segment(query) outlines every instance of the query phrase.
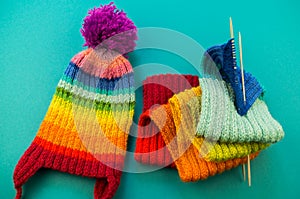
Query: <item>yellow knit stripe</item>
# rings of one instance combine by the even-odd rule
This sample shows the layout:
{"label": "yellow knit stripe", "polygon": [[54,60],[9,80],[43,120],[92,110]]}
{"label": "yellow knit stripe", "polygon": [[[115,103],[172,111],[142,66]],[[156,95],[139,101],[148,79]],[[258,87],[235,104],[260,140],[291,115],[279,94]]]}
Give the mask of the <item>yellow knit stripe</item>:
{"label": "yellow knit stripe", "polygon": [[[95,123],[99,125],[105,134],[106,128],[110,128],[110,126],[117,127],[123,131],[128,133],[131,123],[132,123],[131,119],[134,113],[134,110],[113,111],[99,110],[90,109],[90,108],[74,104],[61,98],[57,96],[54,96],[44,120],[52,122],[57,125],[62,125],[72,129],[72,130],[76,131],[76,128],[84,123],[91,124]],[[66,114],[70,117],[65,118]],[[85,125],[85,128],[90,126]],[[67,125],[71,123],[73,125]]]}
{"label": "yellow knit stripe", "polygon": [[[55,144],[76,149],[80,151],[85,151],[85,148],[93,153],[123,153],[126,148],[126,143],[129,130],[132,121],[133,111],[114,112],[110,111],[93,110],[86,107],[75,105],[56,96],[54,96],[44,120],[38,133],[38,136]],[[49,133],[49,131],[55,131],[55,133]],[[118,148],[123,150],[116,152]],[[129,116],[124,118],[124,114]],[[102,146],[106,144],[106,148]]]}

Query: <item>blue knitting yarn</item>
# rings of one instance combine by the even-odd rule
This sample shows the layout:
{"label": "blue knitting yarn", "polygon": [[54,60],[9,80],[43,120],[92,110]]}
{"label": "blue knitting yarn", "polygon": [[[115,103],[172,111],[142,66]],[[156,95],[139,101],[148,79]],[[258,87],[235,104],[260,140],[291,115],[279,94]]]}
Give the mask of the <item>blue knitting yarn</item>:
{"label": "blue knitting yarn", "polygon": [[208,54],[214,62],[218,68],[221,75],[224,81],[229,82],[235,94],[235,104],[237,111],[241,116],[245,115],[257,98],[261,96],[263,92],[263,90],[261,86],[255,77],[249,73],[244,71],[244,78],[246,99],[246,103],[244,103],[243,93],[242,90],[241,69],[237,66],[236,61],[234,39],[230,39],[228,42],[220,46],[214,46],[210,48],[206,51],[206,57]]}

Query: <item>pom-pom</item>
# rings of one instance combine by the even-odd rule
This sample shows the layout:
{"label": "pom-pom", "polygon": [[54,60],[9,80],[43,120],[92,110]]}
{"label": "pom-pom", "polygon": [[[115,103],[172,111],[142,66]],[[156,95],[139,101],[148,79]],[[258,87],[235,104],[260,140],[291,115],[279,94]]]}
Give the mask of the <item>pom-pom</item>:
{"label": "pom-pom", "polygon": [[89,10],[88,14],[89,15],[85,17],[81,33],[85,39],[85,44],[83,45],[93,48],[100,47],[108,50],[112,50],[116,51],[121,54],[125,54],[134,50],[135,46],[136,46],[135,41],[137,38],[137,31],[136,27],[132,21],[128,18],[124,12],[117,9],[112,1],[109,5],[102,5],[98,8],[96,8]]}

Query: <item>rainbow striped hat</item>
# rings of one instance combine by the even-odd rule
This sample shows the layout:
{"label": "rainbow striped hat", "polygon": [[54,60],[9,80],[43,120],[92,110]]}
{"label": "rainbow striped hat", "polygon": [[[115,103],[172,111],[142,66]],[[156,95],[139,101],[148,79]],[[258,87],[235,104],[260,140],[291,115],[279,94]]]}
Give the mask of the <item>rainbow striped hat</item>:
{"label": "rainbow striped hat", "polygon": [[13,178],[17,193],[16,198],[22,198],[22,185],[41,168],[46,168],[97,179],[93,196],[98,199],[103,198],[112,198],[119,185],[126,152],[127,139],[134,112],[135,99],[133,70],[130,63],[123,55],[135,48],[136,28],[131,20],[127,18],[125,12],[117,10],[112,3],[89,11],[89,15],[85,19],[81,31],[86,41],[85,45],[89,47],[73,57],[59,82],[49,108],[33,141],[16,166]]}

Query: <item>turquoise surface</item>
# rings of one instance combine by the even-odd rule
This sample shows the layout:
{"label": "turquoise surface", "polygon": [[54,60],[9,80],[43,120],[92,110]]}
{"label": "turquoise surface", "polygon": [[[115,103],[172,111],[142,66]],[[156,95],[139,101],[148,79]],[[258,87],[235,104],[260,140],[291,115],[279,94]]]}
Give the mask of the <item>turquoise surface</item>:
{"label": "turquoise surface", "polygon": [[[248,187],[242,179],[240,167],[200,182],[190,183],[181,183],[176,170],[166,168],[148,173],[124,173],[120,186],[114,198],[118,199],[163,198],[275,198],[300,198],[299,182],[300,176],[298,168],[300,163],[298,138],[300,139],[299,121],[300,105],[300,26],[299,1],[294,0],[274,1],[224,1],[220,0],[210,1],[163,1],[159,0],[145,1],[118,1],[117,6],[125,10],[138,27],[160,27],[172,29],[187,35],[197,41],[205,48],[225,42],[229,38],[228,17],[233,17],[236,34],[238,30],[242,31],[245,69],[254,74],[267,90],[265,99],[273,116],[282,124],[286,134],[284,140],[270,147],[252,162],[252,187]],[[107,1],[81,1],[69,0],[57,2],[46,0],[1,0],[0,13],[0,60],[1,65],[0,84],[0,194],[1,199],[13,198],[15,194],[12,178],[14,167],[33,139],[46,112],[58,81],[72,56],[83,49],[83,39],[79,31],[87,10]],[[50,170],[42,169],[28,181],[24,187],[24,195],[26,199],[78,198],[93,198],[94,179],[85,178]],[[135,68],[141,64],[156,63],[165,64],[182,73],[195,73],[194,69],[184,60],[166,52],[146,50],[130,53],[130,61]],[[151,73],[162,73],[159,65],[153,64],[138,71],[136,77],[139,82]],[[141,89],[137,89],[136,123],[141,112],[142,97]],[[129,139],[129,150],[134,150],[134,137]]]}

